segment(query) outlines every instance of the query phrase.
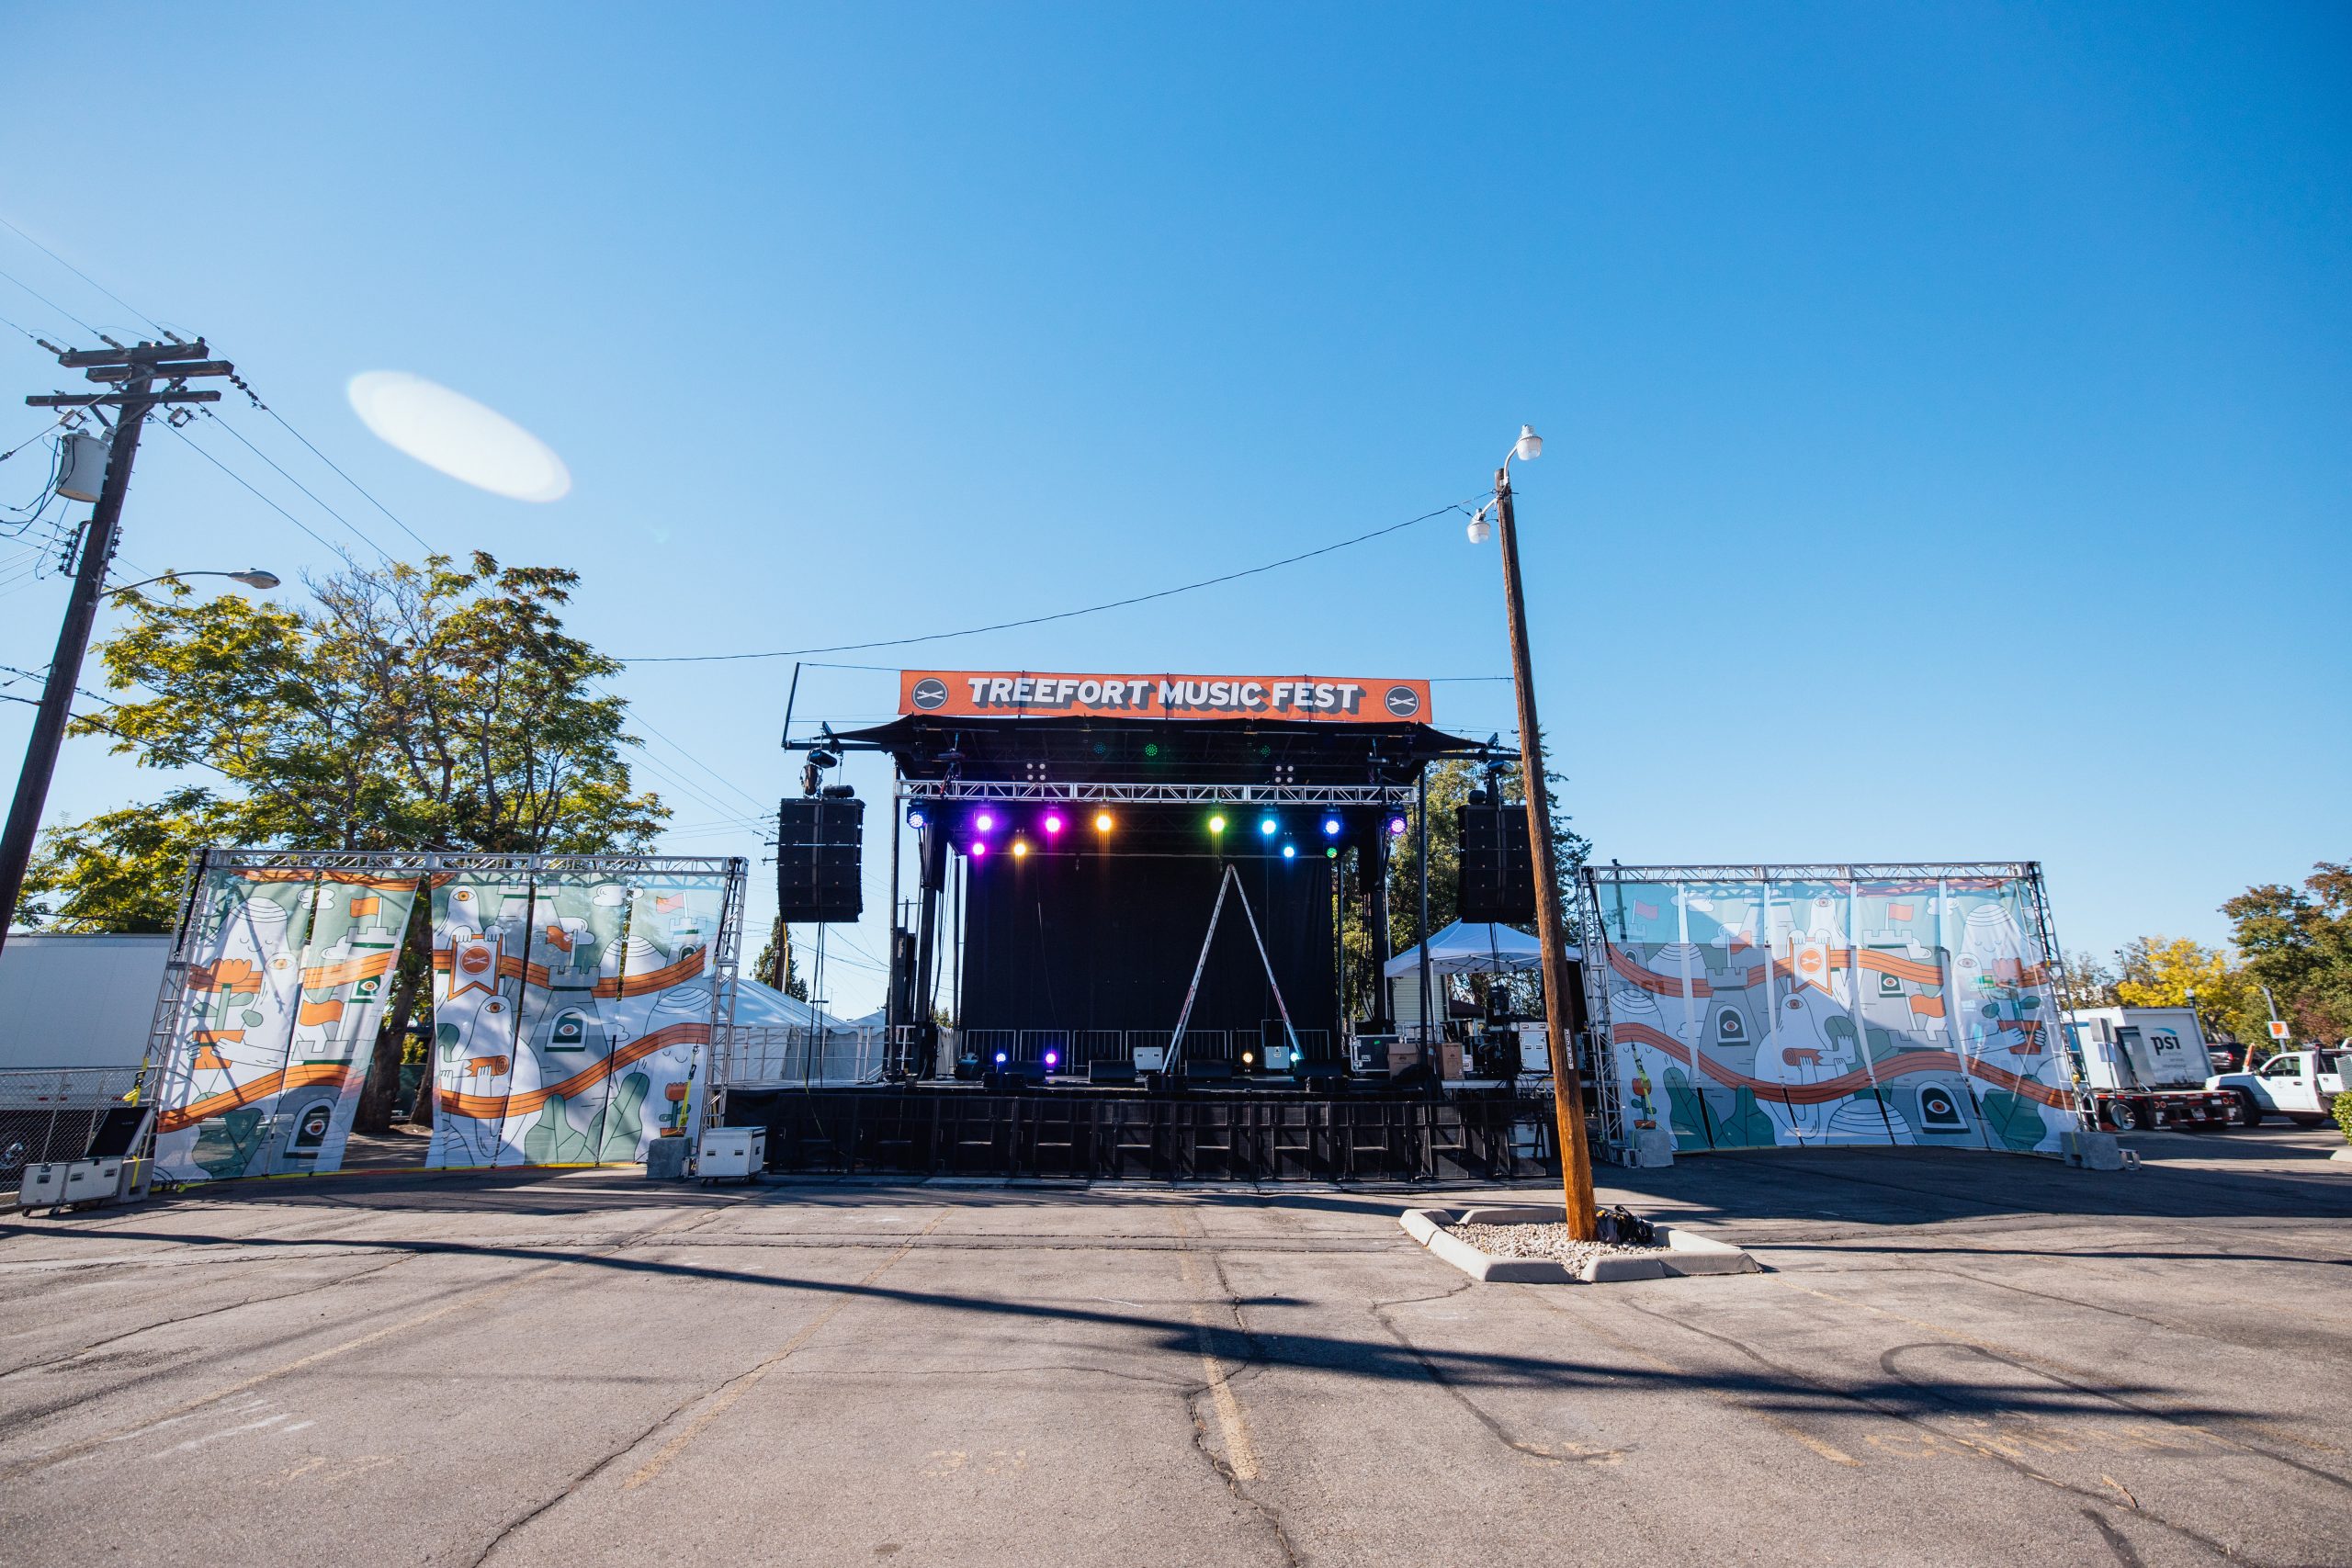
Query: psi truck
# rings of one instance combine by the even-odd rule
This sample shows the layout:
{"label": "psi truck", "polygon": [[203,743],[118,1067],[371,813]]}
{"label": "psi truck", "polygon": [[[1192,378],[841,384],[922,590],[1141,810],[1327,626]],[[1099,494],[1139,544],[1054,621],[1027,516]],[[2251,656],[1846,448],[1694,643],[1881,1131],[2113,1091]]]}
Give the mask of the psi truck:
{"label": "psi truck", "polygon": [[2209,1083],[2212,1065],[2193,1010],[2185,1007],[2119,1007],[2072,1010],[2064,1014],[2064,1027],[2079,1110],[2097,1125],[2128,1132],[2168,1126],[2218,1128],[2245,1119],[2245,1100]]}
{"label": "psi truck", "polygon": [[2237,1119],[2249,1125],[2258,1123],[2266,1114],[2278,1114],[2302,1123],[2318,1124],[2331,1120],[2335,1098],[2346,1091],[2344,1051],[2308,1049],[2277,1055],[2251,1072],[2221,1074],[2207,1080],[2207,1089],[2231,1095],[2238,1103]]}

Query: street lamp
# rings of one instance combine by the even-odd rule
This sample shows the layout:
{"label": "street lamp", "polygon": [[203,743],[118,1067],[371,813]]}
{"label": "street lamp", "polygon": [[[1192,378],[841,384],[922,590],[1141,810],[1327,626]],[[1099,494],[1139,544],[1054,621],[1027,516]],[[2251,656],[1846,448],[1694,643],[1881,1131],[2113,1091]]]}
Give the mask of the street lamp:
{"label": "street lamp", "polygon": [[1597,1240],[1598,1217],[1582,1104],[1582,1088],[1569,1037],[1568,977],[1561,902],[1546,793],[1544,750],[1533,690],[1510,473],[1511,460],[1530,461],[1541,457],[1543,442],[1530,425],[1525,424],[1495,475],[1493,499],[1474,516],[1469,534],[1474,544],[1487,536],[1483,517],[1490,511],[1499,532],[1507,612],[1537,901],[1538,934],[1542,955],[1548,1055],[1552,1071],[1567,1229],[1575,1240]]}
{"label": "street lamp", "polygon": [[280,585],[281,580],[276,574],[255,567],[241,571],[209,570],[169,571],[135,582],[108,590],[113,594],[126,593],[159,581],[176,581],[187,577],[205,576],[219,576],[232,579],[259,591],[270,591]]}

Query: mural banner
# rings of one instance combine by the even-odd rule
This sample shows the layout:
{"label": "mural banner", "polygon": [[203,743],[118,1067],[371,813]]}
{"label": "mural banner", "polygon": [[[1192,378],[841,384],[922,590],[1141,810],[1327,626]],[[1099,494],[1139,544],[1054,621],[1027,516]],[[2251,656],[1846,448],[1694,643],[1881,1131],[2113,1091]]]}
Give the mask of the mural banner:
{"label": "mural banner", "polygon": [[650,1140],[695,1126],[717,1006],[709,966],[728,890],[725,874],[650,872],[624,874],[498,872],[435,876],[434,889],[435,1122],[426,1163],[435,1168],[576,1165],[640,1161]]}
{"label": "mural banner", "polygon": [[169,1060],[156,1092],[155,1171],[163,1180],[197,1181],[243,1176],[329,1172],[338,1168],[390,993],[402,936],[419,886],[416,874],[375,876],[356,872],[209,865],[201,877],[184,941],[188,970]]}
{"label": "mural banner", "polygon": [[2044,952],[2041,882],[2028,868],[2001,866],[1871,869],[1880,874],[1823,874],[1837,868],[1750,868],[1747,877],[1724,868],[1593,867],[1586,876],[1602,962],[1587,965],[1627,1129],[1670,1129],[1678,1149],[1842,1145],[1933,1145],[2023,1152],[2055,1152],[2061,1133],[2076,1125],[2062,1061],[2052,953]]}

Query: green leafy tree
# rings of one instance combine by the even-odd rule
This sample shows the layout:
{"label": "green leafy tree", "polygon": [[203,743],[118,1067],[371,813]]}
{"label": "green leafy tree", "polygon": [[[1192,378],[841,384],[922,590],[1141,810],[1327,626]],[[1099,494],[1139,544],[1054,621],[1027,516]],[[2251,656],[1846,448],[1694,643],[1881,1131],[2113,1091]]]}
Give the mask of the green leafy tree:
{"label": "green leafy tree", "polygon": [[2260,999],[2246,974],[2225,951],[2209,948],[2189,939],[2157,937],[2137,938],[2119,953],[2119,976],[2113,989],[2121,1005],[2143,1007],[2187,1007],[2192,995],[2203,1028],[2240,1040],[2260,1039]]}
{"label": "green leafy tree", "polygon": [[2245,956],[2246,974],[2255,984],[2269,987],[2281,1012],[2299,1039],[2332,1043],[2352,1035],[2352,865],[2322,862],[2299,890],[2277,884],[2257,886],[2223,904],[2221,910],[2233,920],[2234,942]]}
{"label": "green leafy tree", "polygon": [[[1460,850],[1457,811],[1473,791],[1496,786],[1504,801],[1524,801],[1521,768],[1515,761],[1503,767],[1494,780],[1476,759],[1453,758],[1433,762],[1428,772],[1429,905],[1430,931],[1435,932],[1457,919],[1460,907]],[[1392,937],[1397,953],[1419,942],[1419,832],[1409,810],[1408,833],[1392,841],[1388,880]],[[1347,1006],[1359,1016],[1369,1008],[1381,964],[1394,953],[1375,956],[1368,915],[1360,899],[1350,905],[1341,932],[1349,971]],[[1589,841],[1571,829],[1557,793],[1566,776],[1553,772],[1545,780],[1555,840],[1555,863],[1566,916],[1573,920],[1575,878],[1589,852]],[[1532,977],[1504,982],[1521,987],[1513,1005],[1532,1008],[1538,994]],[[1483,999],[1485,980],[1475,980],[1473,993]]]}
{"label": "green leafy tree", "polygon": [[[803,1001],[808,1000],[807,982],[798,975],[787,922],[779,918],[773,922],[766,942],[757,958],[752,974],[763,983],[775,987],[788,996]],[[781,958],[782,982],[778,983],[779,958]]]}
{"label": "green leafy tree", "polygon": [[[102,733],[147,767],[207,769],[223,784],[179,788],[157,804],[51,829],[28,886],[43,919],[81,922],[78,929],[168,929],[189,850],[208,842],[306,850],[427,850],[570,853],[645,850],[669,812],[653,795],[636,792],[626,760],[625,702],[596,688],[621,667],[561,627],[577,574],[558,569],[505,567],[479,551],[462,566],[447,557],[345,570],[311,583],[308,607],[254,602],[237,594],[198,599],[176,581],[160,597],[119,596],[133,618],[98,649],[108,687],[134,697],[75,723],[74,734]],[[429,956],[424,919],[415,919],[360,1113],[362,1128],[386,1122],[403,1039]]]}

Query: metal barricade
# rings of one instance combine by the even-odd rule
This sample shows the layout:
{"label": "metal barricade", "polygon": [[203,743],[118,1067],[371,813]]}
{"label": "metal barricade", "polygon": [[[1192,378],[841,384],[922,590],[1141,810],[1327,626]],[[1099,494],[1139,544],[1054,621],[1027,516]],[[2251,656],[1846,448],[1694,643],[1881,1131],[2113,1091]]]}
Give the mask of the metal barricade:
{"label": "metal barricade", "polygon": [[0,1185],[13,1190],[27,1165],[81,1158],[107,1110],[122,1102],[138,1086],[140,1068],[71,1067],[0,1070]]}

